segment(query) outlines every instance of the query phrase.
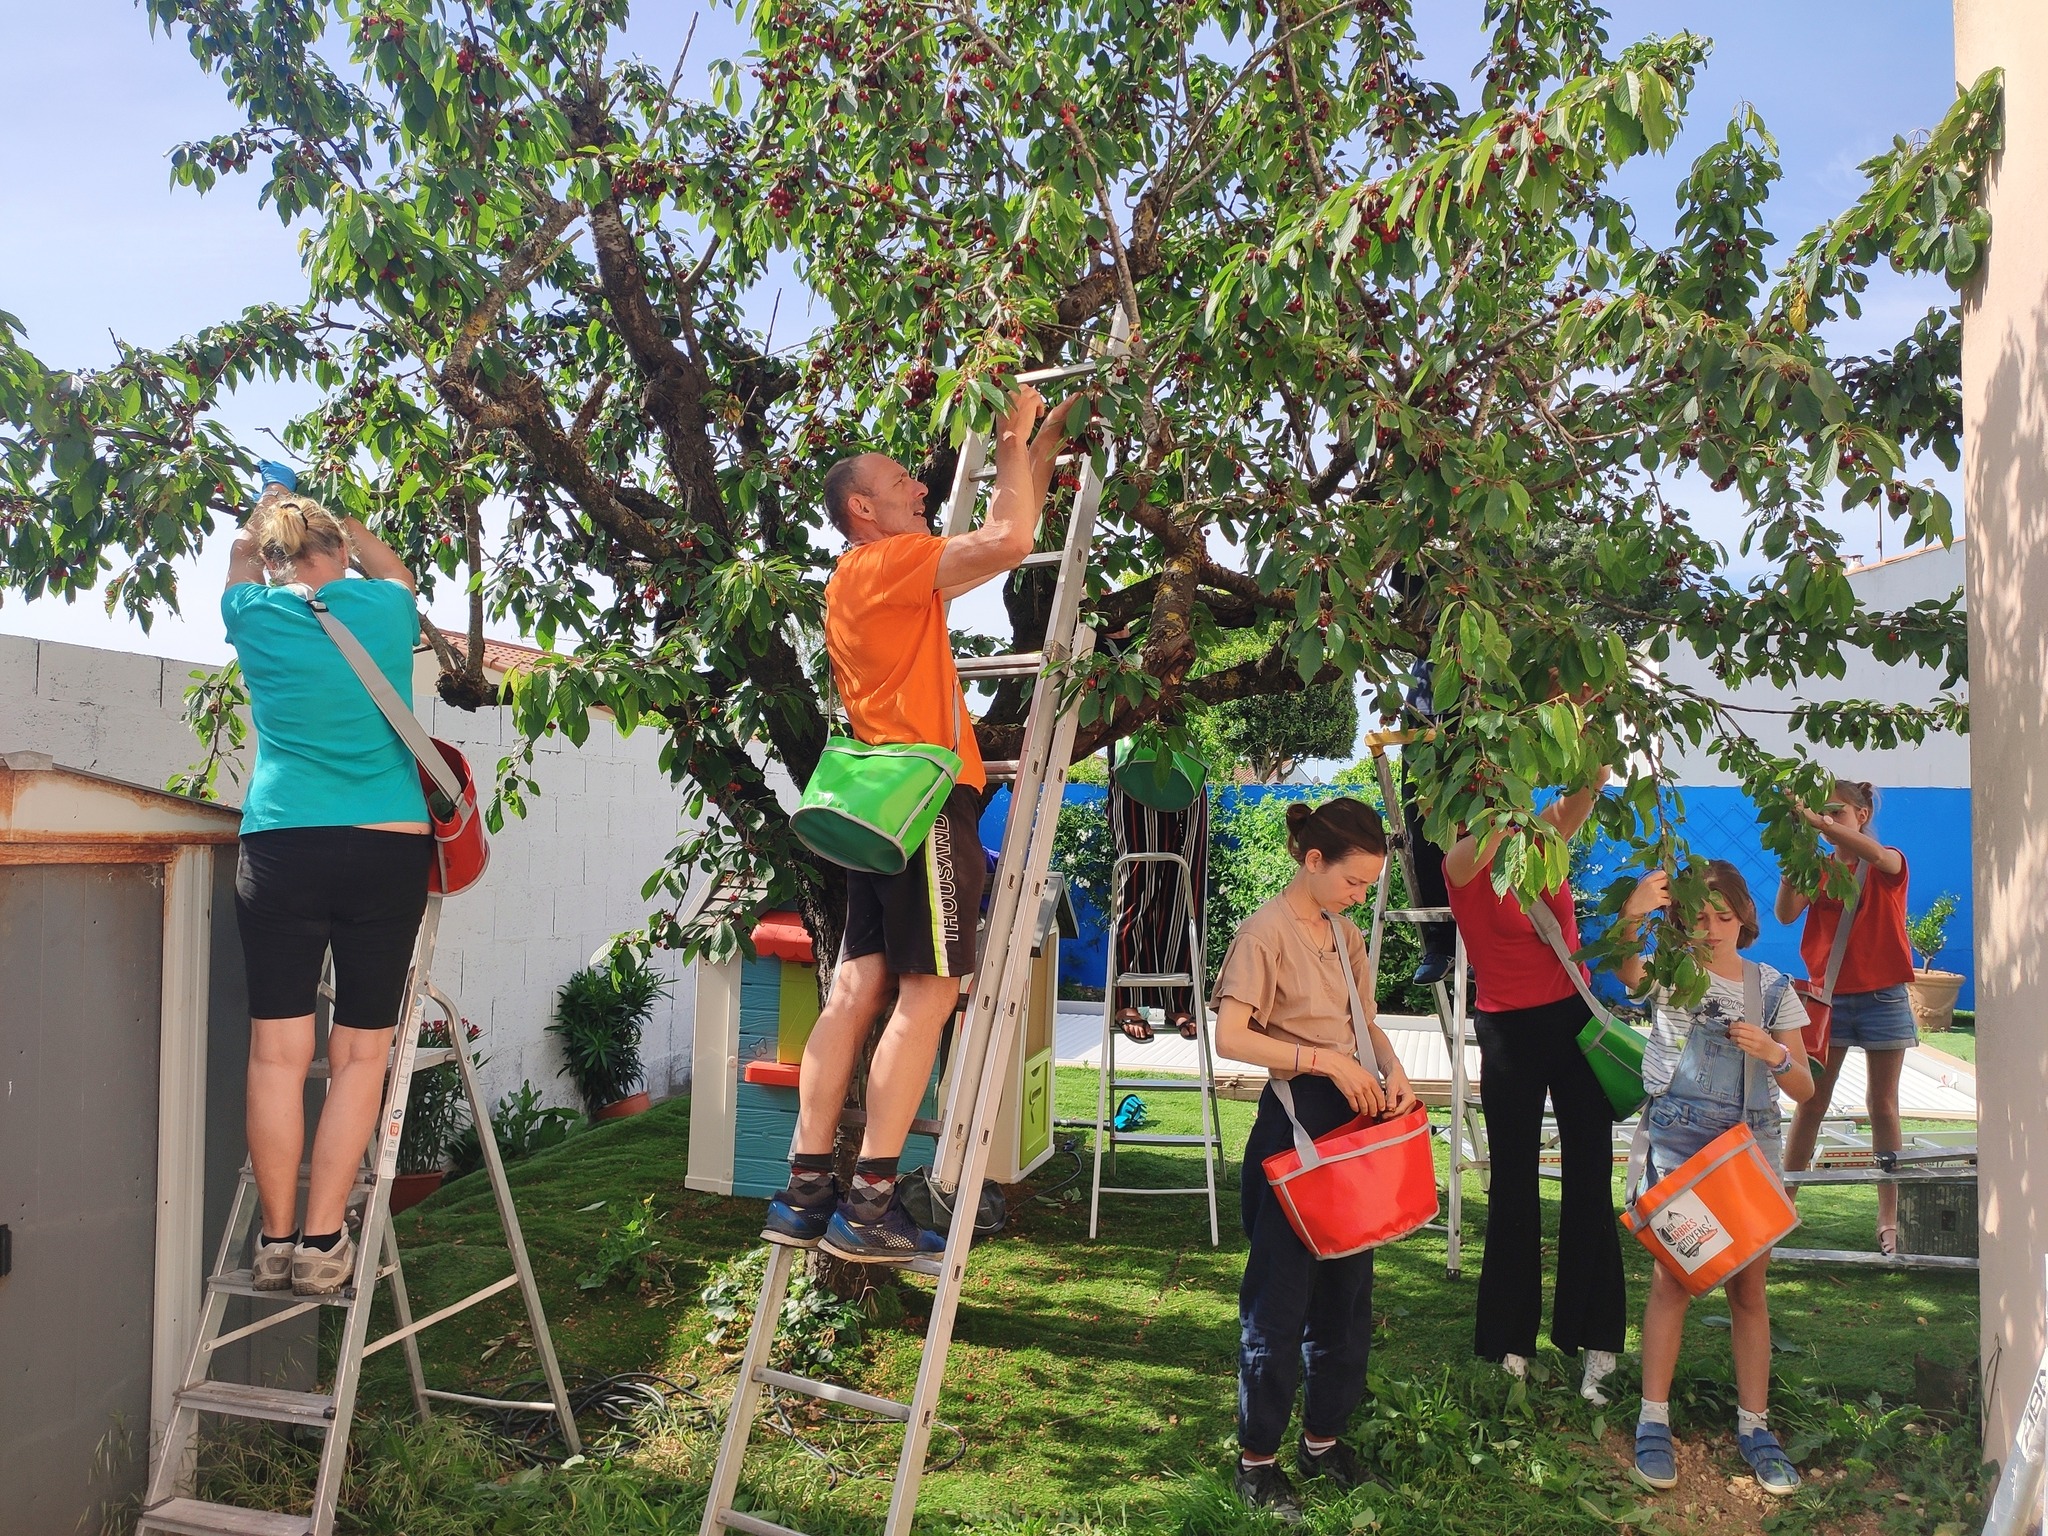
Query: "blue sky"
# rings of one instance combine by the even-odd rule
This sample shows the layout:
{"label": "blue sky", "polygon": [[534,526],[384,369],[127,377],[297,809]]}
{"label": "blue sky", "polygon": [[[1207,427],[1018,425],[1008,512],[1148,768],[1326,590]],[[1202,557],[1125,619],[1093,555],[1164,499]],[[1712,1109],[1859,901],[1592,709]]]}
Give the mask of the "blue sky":
{"label": "blue sky", "polygon": [[[166,153],[174,143],[231,128],[236,120],[216,81],[202,74],[179,40],[151,35],[143,14],[126,0],[0,0],[0,230],[0,307],[25,322],[31,346],[52,366],[96,366],[112,359],[111,334],[142,345],[161,344],[255,302],[301,296],[295,234],[255,205],[252,181],[230,179],[205,198],[169,187]],[[1785,171],[1769,220],[1785,242],[1842,208],[1860,188],[1855,165],[1902,133],[1933,124],[1953,97],[1951,11],[1941,0],[1616,0],[1615,39],[1692,29],[1715,39],[1685,137],[1669,157],[1632,168],[1625,185],[1648,232],[1667,230],[1682,168],[1743,101],[1754,103],[1779,140]],[[223,533],[183,575],[184,616],[164,615],[149,634],[90,603],[0,601],[0,631],[199,660],[226,659],[214,598],[226,563]],[[1463,84],[1480,47],[1478,0],[1421,0],[1419,26],[1439,78]],[[1882,281],[1873,289],[1871,338],[1902,336],[1926,306],[1947,301],[1939,282]],[[629,36],[636,50],[665,63],[674,59],[695,7],[674,1],[639,5]],[[230,403],[228,421],[246,434],[281,421],[311,398],[288,388],[245,392]],[[701,82],[702,67],[745,46],[722,10],[700,20],[688,75]],[[1870,517],[1861,515],[1849,548],[1875,553]],[[443,622],[461,622],[459,599],[444,595],[435,606]],[[1726,509],[1706,508],[1701,521],[1723,535]]]}

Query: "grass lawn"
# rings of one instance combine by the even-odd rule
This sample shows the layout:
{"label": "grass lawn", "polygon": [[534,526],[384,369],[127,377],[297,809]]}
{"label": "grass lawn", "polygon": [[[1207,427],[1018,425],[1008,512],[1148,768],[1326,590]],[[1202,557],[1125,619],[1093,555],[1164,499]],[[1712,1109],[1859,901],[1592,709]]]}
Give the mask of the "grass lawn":
{"label": "grass lawn", "polygon": [[[1486,1198],[1470,1180],[1466,1276],[1446,1280],[1442,1237],[1422,1234],[1378,1255],[1374,1395],[1354,1426],[1389,1486],[1311,1501],[1311,1530],[1354,1533],[1842,1531],[1956,1533],[1980,1523],[1974,1414],[1954,1423],[1915,1405],[1916,1357],[1959,1369],[1974,1359],[1978,1329],[1975,1276],[1781,1267],[1771,1284],[1778,1353],[1773,1421],[1809,1474],[1808,1491],[1767,1511],[1738,1472],[1725,1307],[1713,1296],[1696,1305],[1673,1404],[1686,1481],[1657,1499],[1633,1491],[1624,1473],[1634,1406],[1634,1361],[1604,1415],[1577,1398],[1567,1361],[1547,1351],[1526,1390],[1470,1358],[1470,1334]],[[1107,1201],[1103,1239],[1088,1242],[1084,1133],[1012,1196],[1010,1230],[978,1250],[959,1316],[943,1413],[959,1434],[937,1434],[918,1529],[1023,1532],[1177,1532],[1200,1536],[1268,1529],[1236,1508],[1224,1476],[1233,1443],[1236,1289],[1242,1265],[1234,1166],[1223,1197],[1223,1247],[1211,1250],[1199,1198]],[[689,1103],[677,1099],[633,1120],[592,1129],[511,1169],[523,1221],[565,1367],[582,1376],[649,1370],[698,1377],[706,1404],[722,1405],[730,1386],[700,1292],[719,1267],[755,1246],[761,1204],[684,1190]],[[453,1428],[413,1429],[399,1350],[371,1360],[344,1532],[695,1532],[717,1441],[713,1413],[685,1409],[593,1453],[581,1467],[526,1469],[497,1440]],[[506,1272],[486,1185],[472,1177],[399,1219],[416,1311],[430,1310]],[[748,1467],[752,1508],[814,1534],[869,1530],[887,1498],[886,1480],[835,1479],[824,1462],[788,1438],[763,1433]],[[500,1297],[423,1336],[431,1384],[458,1389],[494,1388],[534,1368],[515,1303]],[[885,1396],[909,1397],[928,1291],[918,1280],[890,1287],[860,1349],[836,1374]],[[649,1195],[661,1214],[667,1284],[578,1289],[603,1234]],[[211,1475],[213,1492],[256,1503],[255,1478],[278,1508],[311,1467],[310,1452],[265,1440],[221,1449]],[[1804,1244],[1867,1247],[1875,1194],[1816,1188],[1803,1199]],[[844,1463],[890,1464],[896,1432],[808,1422],[806,1436]],[[1130,1151],[1121,1174],[1131,1182],[1188,1183],[1186,1152]],[[1056,1114],[1092,1117],[1095,1076],[1061,1070]],[[1156,1095],[1152,1107],[1163,1129],[1194,1129],[1191,1095]],[[1639,1316],[1650,1260],[1626,1242],[1632,1305]],[[1253,1106],[1223,1104],[1228,1146],[1242,1148]]]}

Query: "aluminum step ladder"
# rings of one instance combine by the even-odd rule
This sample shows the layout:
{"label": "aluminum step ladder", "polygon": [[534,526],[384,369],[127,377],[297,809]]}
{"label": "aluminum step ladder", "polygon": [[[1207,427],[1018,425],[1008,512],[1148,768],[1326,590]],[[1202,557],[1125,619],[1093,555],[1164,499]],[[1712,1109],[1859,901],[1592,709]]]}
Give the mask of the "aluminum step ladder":
{"label": "aluminum step ladder", "polygon": [[[362,1363],[393,1344],[404,1350],[416,1411],[426,1419],[434,1401],[551,1413],[572,1456],[581,1445],[483,1094],[463,1034],[461,1008],[430,981],[442,897],[430,897],[418,936],[390,1058],[380,1126],[349,1198],[360,1211],[354,1281],[333,1295],[316,1297],[253,1289],[245,1256],[261,1218],[256,1183],[246,1158],[214,1263],[190,1356],[156,1455],[136,1532],[194,1536],[329,1536],[334,1527]],[[389,1204],[413,1073],[452,1062],[460,1071],[510,1255],[511,1272],[461,1300],[414,1318]],[[322,1431],[325,1437],[312,1508],[305,1514],[252,1510],[193,1498],[199,1423],[202,1416],[269,1421]],[[431,1389],[426,1384],[417,1342],[418,1333],[516,1285],[522,1296],[534,1348],[550,1391],[546,1401],[511,1401]],[[212,1379],[210,1368],[214,1350],[324,1307],[345,1313],[333,1379],[326,1391],[306,1392]],[[396,1327],[375,1340],[367,1338],[378,1281],[388,1281]],[[420,1048],[419,1027],[429,1004],[447,1020],[449,1048]],[[274,1308],[246,1325],[223,1332],[228,1305],[238,1298]]]}
{"label": "aluminum step ladder", "polygon": [[[1477,1041],[1469,1026],[1466,950],[1461,932],[1456,938],[1450,978],[1432,984],[1436,1016],[1448,1051],[1451,1076],[1449,1155],[1444,1223],[1428,1227],[1446,1234],[1446,1276],[1456,1278],[1461,1274],[1463,1173],[1470,1168],[1485,1174],[1490,1168],[1483,1119],[1469,1092],[1465,1047]],[[1381,793],[1389,842],[1394,849],[1411,902],[1418,890],[1415,864],[1386,749],[1423,738],[1420,731],[1388,731],[1369,734],[1366,739]],[[1369,945],[1368,975],[1377,977],[1387,921],[1416,925],[1454,921],[1449,907],[1390,908],[1394,860],[1387,861],[1376,891]]]}
{"label": "aluminum step ladder", "polygon": [[[1112,896],[1108,928],[1111,976],[1105,990],[1089,1226],[1089,1239],[1096,1238],[1102,1195],[1206,1195],[1212,1248],[1219,1245],[1217,1185],[1222,1154],[1210,1030],[1204,985],[1205,953],[1190,867],[1181,853],[1141,852],[1118,856],[1112,870]],[[1185,988],[1191,991],[1190,1011],[1197,1024],[1197,1074],[1193,1076],[1118,1078],[1115,1053],[1121,1031],[1114,1023],[1120,993],[1142,988]],[[1179,973],[1115,972],[1116,951],[1132,871],[1142,865],[1172,865],[1178,878],[1191,971]],[[1113,1179],[1116,1175],[1115,1155],[1119,1147],[1196,1147],[1202,1148],[1205,1182],[1200,1186],[1112,1186],[1103,1184],[1105,1153]],[[1114,1107],[1121,1093],[1136,1090],[1155,1092],[1195,1092],[1200,1095],[1202,1131],[1197,1135],[1117,1130]]]}
{"label": "aluminum step ladder", "polygon": [[[940,1138],[930,1178],[961,1218],[952,1221],[943,1255],[898,1267],[937,1281],[912,1398],[907,1403],[769,1368],[784,1298],[801,1250],[774,1243],[728,1414],[700,1529],[702,1536],[733,1530],[751,1536],[802,1536],[801,1532],[736,1508],[744,1460],[765,1391],[778,1391],[864,1412],[906,1426],[883,1530],[886,1536],[910,1536],[973,1234],[974,1222],[1005,1082],[1029,991],[1033,931],[1047,883],[1056,827],[1079,711],[1065,695],[1070,669],[1093,652],[1094,632],[1079,620],[1090,548],[1103,490],[1104,472],[1092,456],[1075,456],[1083,464],[1063,546],[1056,554],[1030,556],[1025,567],[1056,566],[1059,575],[1041,649],[955,661],[962,683],[1013,677],[1035,678],[1018,760],[986,763],[991,778],[1009,778],[1012,793],[980,960],[949,1058],[940,1119],[914,1121],[912,1130]],[[989,435],[972,432],[962,444],[944,526],[949,537],[967,530],[988,471]],[[1041,384],[1091,375],[1127,350],[1131,319],[1120,308],[1103,351],[1086,362],[1019,373],[1019,383]]]}

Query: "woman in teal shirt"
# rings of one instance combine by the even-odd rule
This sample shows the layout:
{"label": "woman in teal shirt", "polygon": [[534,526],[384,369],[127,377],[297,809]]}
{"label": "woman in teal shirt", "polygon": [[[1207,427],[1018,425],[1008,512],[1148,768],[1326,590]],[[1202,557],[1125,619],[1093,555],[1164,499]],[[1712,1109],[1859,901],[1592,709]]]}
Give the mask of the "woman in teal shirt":
{"label": "woman in teal shirt", "polygon": [[[252,1016],[245,1127],[264,1219],[250,1267],[256,1288],[328,1295],[349,1283],[355,1249],[344,1222],[349,1191],[380,1112],[386,1062],[427,893],[433,838],[415,763],[306,602],[311,591],[353,632],[408,704],[418,623],[414,579],[399,558],[355,519],[339,519],[315,501],[274,487],[267,491],[234,542],[222,612],[248,687],[258,746],[244,810],[236,899]],[[316,992],[331,949],[335,988],[328,1044],[329,1084],[315,1133],[304,1225],[297,1221],[298,1166],[304,1142],[303,1090],[313,1056]]]}

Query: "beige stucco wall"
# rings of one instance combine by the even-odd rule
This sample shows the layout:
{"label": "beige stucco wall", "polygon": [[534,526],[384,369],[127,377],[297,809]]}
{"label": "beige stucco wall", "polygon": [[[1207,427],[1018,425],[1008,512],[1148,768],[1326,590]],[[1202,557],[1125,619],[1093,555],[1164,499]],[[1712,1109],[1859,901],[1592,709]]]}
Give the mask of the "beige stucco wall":
{"label": "beige stucco wall", "polygon": [[1964,82],[1997,65],[2006,74],[2005,145],[1988,197],[1993,229],[1989,262],[1965,298],[1963,393],[1967,513],[1980,1113],[1982,1348],[1987,1393],[1986,1446],[2002,1460],[2043,1340],[2043,1253],[2048,1250],[2048,197],[2048,29],[2039,0],[1956,0],[1956,70]]}

